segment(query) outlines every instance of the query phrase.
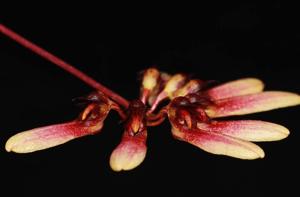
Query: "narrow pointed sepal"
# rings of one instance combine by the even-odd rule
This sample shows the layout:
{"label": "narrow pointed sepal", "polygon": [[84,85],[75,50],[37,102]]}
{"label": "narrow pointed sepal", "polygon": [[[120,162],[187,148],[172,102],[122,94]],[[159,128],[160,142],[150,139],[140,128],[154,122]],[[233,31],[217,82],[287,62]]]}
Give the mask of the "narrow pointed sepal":
{"label": "narrow pointed sepal", "polygon": [[300,104],[300,96],[294,93],[277,91],[267,91],[261,93],[241,96],[233,97],[214,101],[214,105],[209,106],[206,110],[207,115],[212,118],[221,117],[231,116],[236,115],[241,115],[259,112],[267,111],[275,109],[298,105]]}
{"label": "narrow pointed sepal", "polygon": [[239,120],[237,121],[213,121],[210,123],[198,123],[197,125],[198,129],[216,133],[230,136],[248,141],[257,141],[255,142],[264,141],[275,141],[280,140],[286,138],[289,134],[289,130],[286,128],[280,125],[268,122],[255,120]]}
{"label": "narrow pointed sepal", "polygon": [[208,90],[207,93],[212,100],[216,100],[238,96],[250,94],[258,93],[263,91],[264,85],[262,81],[258,79],[254,78],[243,78],[245,79],[234,80],[236,81],[231,81],[221,85],[215,87]]}
{"label": "narrow pointed sepal", "polygon": [[111,168],[115,171],[130,170],[135,168],[141,164],[145,158],[147,150],[146,143],[147,132],[148,131],[144,130],[135,135],[131,135],[127,132],[125,131],[122,139],[120,144],[115,148],[110,157],[110,164]]}
{"label": "narrow pointed sepal", "polygon": [[174,137],[180,140],[185,141],[191,144],[196,146],[201,149],[213,154],[224,155],[236,158],[252,160],[253,159],[263,158],[265,154],[263,150],[258,146],[253,143],[238,139],[228,136],[216,133],[197,130],[190,131],[186,132],[182,132],[174,127],[172,129],[172,133]]}
{"label": "narrow pointed sepal", "polygon": [[8,139],[5,146],[6,151],[10,152],[10,151],[18,153],[27,153],[45,149],[59,145],[67,142],[73,139],[94,133],[102,128],[102,123],[96,126],[94,125],[93,127],[87,126],[81,121],[72,121],[72,122],[42,127],[22,132],[15,135]]}

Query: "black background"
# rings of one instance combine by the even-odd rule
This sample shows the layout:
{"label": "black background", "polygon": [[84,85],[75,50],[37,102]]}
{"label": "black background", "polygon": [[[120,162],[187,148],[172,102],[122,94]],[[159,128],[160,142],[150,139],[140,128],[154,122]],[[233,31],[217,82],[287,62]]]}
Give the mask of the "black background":
{"label": "black background", "polygon": [[[297,192],[299,169],[298,155],[300,131],[299,120],[299,107],[289,108],[241,117],[234,119],[257,119],[274,122],[288,127],[292,133],[287,139],[278,142],[258,143],[266,151],[266,156],[263,160],[245,161],[209,154],[186,143],[174,140],[171,136],[168,122],[149,130],[148,151],[145,161],[137,168],[128,172],[115,173],[110,168],[108,163],[110,154],[119,141],[123,130],[117,115],[112,112],[105,122],[105,126],[101,134],[82,138],[54,148],[29,154],[6,153],[4,147],[6,140],[17,132],[45,125],[67,121],[76,117],[80,110],[71,102],[72,98],[88,94],[93,89],[46,61],[0,34],[0,85],[1,89],[0,164],[1,191],[9,190],[10,194],[17,192],[27,195],[62,194],[60,193],[88,195],[93,194],[98,196],[111,194],[134,195],[154,194],[179,195],[195,195],[199,196],[220,194],[231,195],[256,196]],[[178,72],[191,73],[194,77],[206,80],[211,79],[223,82],[244,77],[258,77],[265,82],[267,90],[280,90],[300,92],[299,63],[299,43],[300,35],[297,30],[298,22],[293,10],[293,6],[274,1],[262,4],[250,3],[215,3],[195,6],[191,9],[182,8],[175,10],[169,6],[163,9],[151,8],[147,5],[131,10],[118,5],[111,7],[98,5],[92,12],[90,8],[74,9],[70,7],[65,9],[57,5],[53,8],[46,4],[37,8],[19,10],[1,8],[0,21],[24,36],[50,51],[129,99],[135,99],[139,94],[138,74],[142,70],[153,65],[167,72],[174,73]]]}

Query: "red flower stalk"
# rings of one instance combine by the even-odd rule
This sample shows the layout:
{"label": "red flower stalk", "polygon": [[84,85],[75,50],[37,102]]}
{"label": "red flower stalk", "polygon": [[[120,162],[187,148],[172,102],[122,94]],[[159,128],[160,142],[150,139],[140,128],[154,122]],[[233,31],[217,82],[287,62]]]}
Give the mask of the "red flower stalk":
{"label": "red flower stalk", "polygon": [[[97,133],[102,129],[105,120],[110,110],[116,110],[124,122],[124,133],[120,143],[113,151],[110,158],[111,168],[116,171],[130,170],[136,167],[144,160],[147,150],[146,142],[147,136],[147,127],[156,126],[162,123],[167,116],[172,126],[172,133],[175,138],[192,144],[210,153],[224,155],[242,159],[252,159],[263,158],[265,155],[263,150],[253,142],[282,140],[289,135],[289,130],[281,125],[257,120],[216,120],[220,117],[234,116],[271,110],[284,107],[300,105],[300,96],[294,93],[277,91],[263,91],[264,86],[261,80],[253,78],[245,78],[208,88],[207,82],[196,79],[189,79],[186,75],[181,73],[173,75],[161,72],[154,68],[150,68],[144,71],[139,99],[129,102],[125,99],[67,63],[27,40],[4,26],[0,24],[0,32],[64,69],[98,91],[78,100],[86,104],[85,108],[78,118],[70,122],[38,128],[16,134],[9,139],[6,144],[6,150],[21,153],[31,152],[48,148],[59,145],[76,138]],[[161,102],[167,99],[171,102],[165,106],[161,106]]]}

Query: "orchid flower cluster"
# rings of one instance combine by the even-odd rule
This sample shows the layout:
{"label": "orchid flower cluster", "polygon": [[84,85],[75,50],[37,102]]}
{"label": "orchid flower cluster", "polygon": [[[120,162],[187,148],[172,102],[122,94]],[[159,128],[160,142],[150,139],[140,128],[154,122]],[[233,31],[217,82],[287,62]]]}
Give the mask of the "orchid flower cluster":
{"label": "orchid flower cluster", "polygon": [[[242,159],[255,159],[264,157],[264,150],[250,141],[269,141],[280,140],[288,136],[289,132],[285,127],[272,123],[254,120],[243,120],[227,121],[215,120],[215,118],[253,113],[291,106],[300,104],[300,96],[294,93],[275,91],[263,91],[264,84],[259,79],[251,78],[245,78],[208,88],[205,82],[195,79],[189,79],[183,74],[170,75],[151,67],[144,72],[142,81],[140,98],[130,102],[128,107],[124,109],[99,90],[79,100],[87,103],[86,107],[76,120],[66,123],[43,127],[19,133],[9,139],[6,144],[6,150],[21,153],[31,152],[48,148],[62,144],[76,138],[101,132],[106,117],[111,110],[116,110],[124,121],[124,133],[120,143],[110,155],[110,167],[116,171],[134,169],[144,160],[147,150],[146,144],[148,127],[156,126],[163,122],[167,116],[171,124],[173,136],[177,139],[190,143],[210,153],[224,155]],[[165,106],[160,107],[161,102],[167,99],[171,101]]]}
{"label": "orchid flower cluster", "polygon": [[208,82],[196,79],[191,79],[187,75],[180,73],[172,75],[161,71],[153,67],[144,70],[141,85],[139,98],[130,102],[99,83],[93,80],[83,73],[42,49],[0,24],[0,32],[71,73],[97,90],[87,96],[77,99],[85,104],[85,108],[76,119],[69,122],[47,126],[21,132],[9,138],[5,147],[8,152],[27,153],[50,148],[80,137],[100,133],[103,127],[105,119],[112,110],[118,113],[123,122],[124,132],[119,144],[112,152],[110,156],[110,166],[114,171],[129,170],[133,169],[142,163],[146,155],[147,149],[147,136],[148,128],[159,125],[166,119],[170,121],[172,135],[179,140],[187,142],[207,152],[219,155],[224,155],[241,159],[256,159],[266,156],[263,150],[252,142],[274,141],[286,138],[289,134],[289,130],[283,126],[268,122],[257,120],[221,120],[217,118],[234,116],[266,111],[286,107],[300,105],[300,96],[295,93],[279,91],[263,91],[264,85],[261,80],[254,78],[245,78],[213,86]]}

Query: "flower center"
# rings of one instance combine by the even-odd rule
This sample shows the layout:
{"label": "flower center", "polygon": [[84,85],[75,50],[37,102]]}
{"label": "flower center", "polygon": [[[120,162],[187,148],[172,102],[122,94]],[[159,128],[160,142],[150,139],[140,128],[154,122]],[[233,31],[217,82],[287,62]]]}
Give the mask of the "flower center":
{"label": "flower center", "polygon": [[170,105],[170,117],[177,126],[178,127],[189,129],[195,128],[197,127],[197,123],[205,122],[209,122],[210,120],[205,111],[206,107],[209,103],[211,103],[210,99],[206,96],[198,94],[190,94],[184,97],[178,97],[172,100],[171,104]]}
{"label": "flower center", "polygon": [[146,111],[146,107],[144,103],[140,100],[134,100],[129,104],[128,111],[128,117],[125,124],[125,127],[127,131],[132,136],[137,134],[145,129],[145,123]]}

